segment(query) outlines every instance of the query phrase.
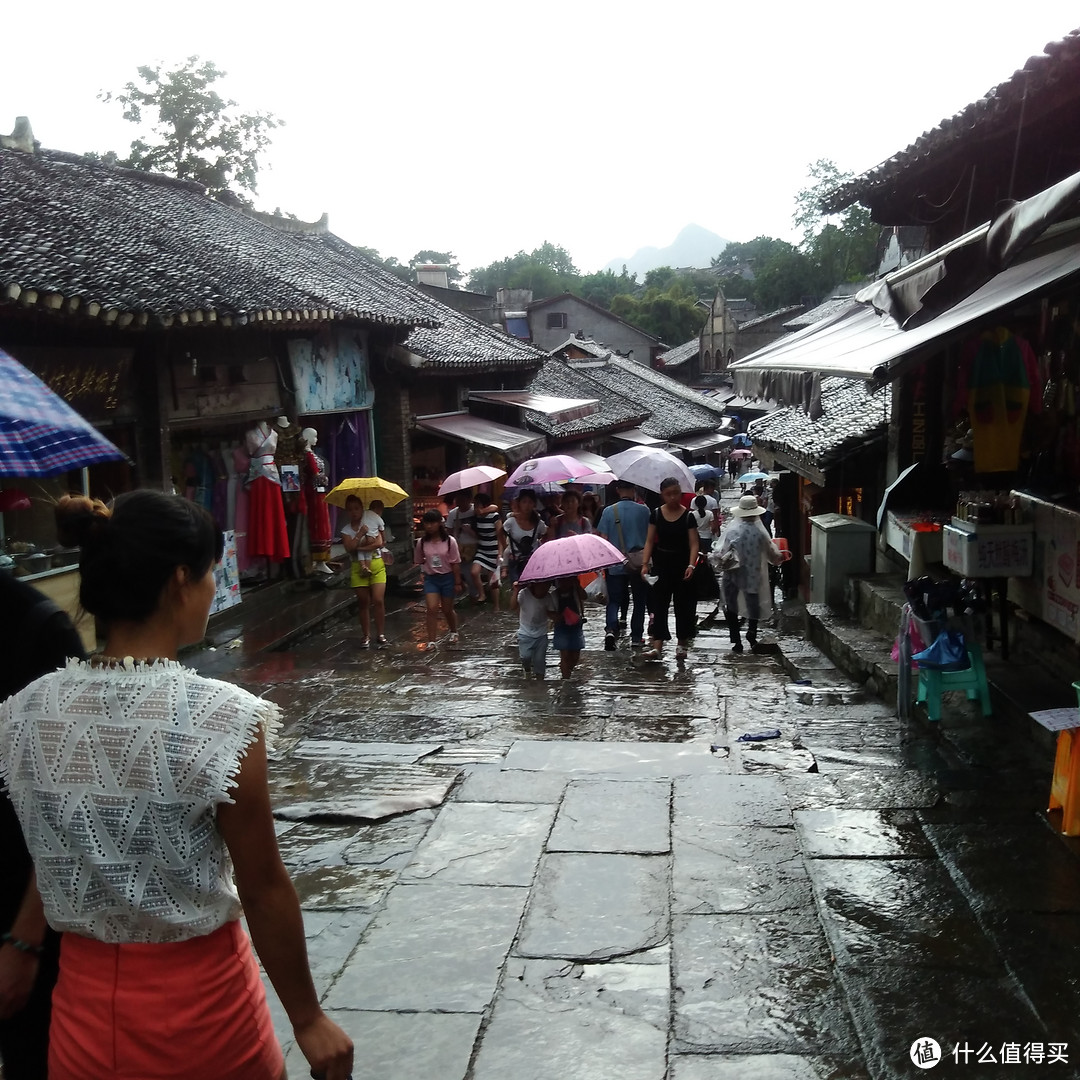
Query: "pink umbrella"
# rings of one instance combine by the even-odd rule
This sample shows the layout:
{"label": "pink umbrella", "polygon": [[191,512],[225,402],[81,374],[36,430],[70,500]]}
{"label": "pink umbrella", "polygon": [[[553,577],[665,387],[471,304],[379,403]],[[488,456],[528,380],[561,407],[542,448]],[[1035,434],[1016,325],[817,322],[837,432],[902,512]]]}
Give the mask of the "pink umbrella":
{"label": "pink umbrella", "polygon": [[461,470],[450,475],[443,481],[438,490],[438,495],[465,490],[488,483],[506,475],[505,470],[485,465],[478,465]]}
{"label": "pink umbrella", "polygon": [[731,451],[729,455],[732,458],[739,458],[743,457],[750,458],[753,456],[753,452],[748,449],[737,449]]}
{"label": "pink umbrella", "polygon": [[536,484],[573,480],[579,477],[595,473],[595,468],[569,455],[550,455],[524,461],[506,480],[506,488],[526,488]]}
{"label": "pink umbrella", "polygon": [[551,580],[580,574],[621,563],[625,558],[622,552],[607,540],[596,534],[581,534],[545,542],[535,549],[528,561],[520,577],[521,582]]}

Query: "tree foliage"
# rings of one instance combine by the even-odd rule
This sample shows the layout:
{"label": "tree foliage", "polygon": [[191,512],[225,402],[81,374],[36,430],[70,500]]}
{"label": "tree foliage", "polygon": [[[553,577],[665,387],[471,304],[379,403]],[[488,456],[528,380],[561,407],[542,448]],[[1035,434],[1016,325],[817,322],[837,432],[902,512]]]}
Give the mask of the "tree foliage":
{"label": "tree foliage", "polygon": [[707,316],[706,309],[697,303],[698,297],[680,277],[676,276],[664,290],[656,286],[649,288],[640,296],[621,294],[613,298],[610,309],[613,313],[671,346],[679,345],[699,332]]}
{"label": "tree foliage", "polygon": [[124,118],[136,124],[149,124],[149,136],[136,138],[131,144],[129,156],[117,163],[137,169],[162,172],[203,184],[211,194],[219,194],[235,186],[255,193],[260,156],[271,143],[270,133],[284,123],[269,113],[236,112],[237,102],[223,98],[214,87],[226,75],[211,62],[192,55],[180,66],[167,72],[162,64],[138,67],[138,81],[128,82],[120,91],[100,93],[100,99],[121,104]]}

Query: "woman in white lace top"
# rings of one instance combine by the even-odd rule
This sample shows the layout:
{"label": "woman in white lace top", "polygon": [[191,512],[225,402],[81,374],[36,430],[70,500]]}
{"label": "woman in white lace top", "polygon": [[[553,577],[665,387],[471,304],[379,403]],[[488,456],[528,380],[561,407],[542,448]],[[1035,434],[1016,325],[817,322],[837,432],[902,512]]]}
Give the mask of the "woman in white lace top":
{"label": "woman in white lace top", "polygon": [[175,661],[180,647],[202,639],[214,590],[213,562],[221,555],[221,534],[206,511],[177,496],[140,491],[118,497],[111,509],[83,497],[63,499],[56,511],[62,542],[81,544],[81,603],[108,628],[105,655],[46,675],[0,706],[0,776],[12,797],[36,870],[38,886],[49,923],[64,933],[50,1038],[50,1080],[215,1078],[219,1080],[279,1080],[286,1075],[249,942],[237,921],[243,908],[255,946],[293,1026],[298,1045],[313,1068],[331,1080],[345,1080],[352,1066],[352,1043],[321,1010],[309,971],[299,902],[278,853],[268,794],[266,744],[278,722],[277,707],[225,682],[202,678]]}

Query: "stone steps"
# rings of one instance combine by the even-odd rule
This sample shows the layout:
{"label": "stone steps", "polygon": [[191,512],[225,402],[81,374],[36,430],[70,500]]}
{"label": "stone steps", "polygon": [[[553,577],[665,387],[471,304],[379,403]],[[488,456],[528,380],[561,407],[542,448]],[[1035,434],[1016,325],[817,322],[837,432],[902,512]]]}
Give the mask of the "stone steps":
{"label": "stone steps", "polygon": [[843,674],[890,704],[895,704],[897,697],[898,666],[890,657],[893,639],[845,619],[828,606],[811,604],[807,606],[806,636],[808,641],[819,648]]}

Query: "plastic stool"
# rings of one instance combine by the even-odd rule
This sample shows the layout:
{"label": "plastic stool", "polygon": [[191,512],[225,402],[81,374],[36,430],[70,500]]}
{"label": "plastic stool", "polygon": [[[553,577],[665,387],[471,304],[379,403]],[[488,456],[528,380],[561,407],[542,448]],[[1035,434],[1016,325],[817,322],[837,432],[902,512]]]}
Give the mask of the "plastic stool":
{"label": "plastic stool", "polygon": [[969,667],[959,671],[948,671],[927,667],[919,667],[917,701],[926,703],[928,716],[931,721],[940,721],[942,693],[949,691],[966,690],[968,700],[979,700],[984,718],[992,715],[992,709],[984,665],[980,646],[973,642],[967,648]]}

